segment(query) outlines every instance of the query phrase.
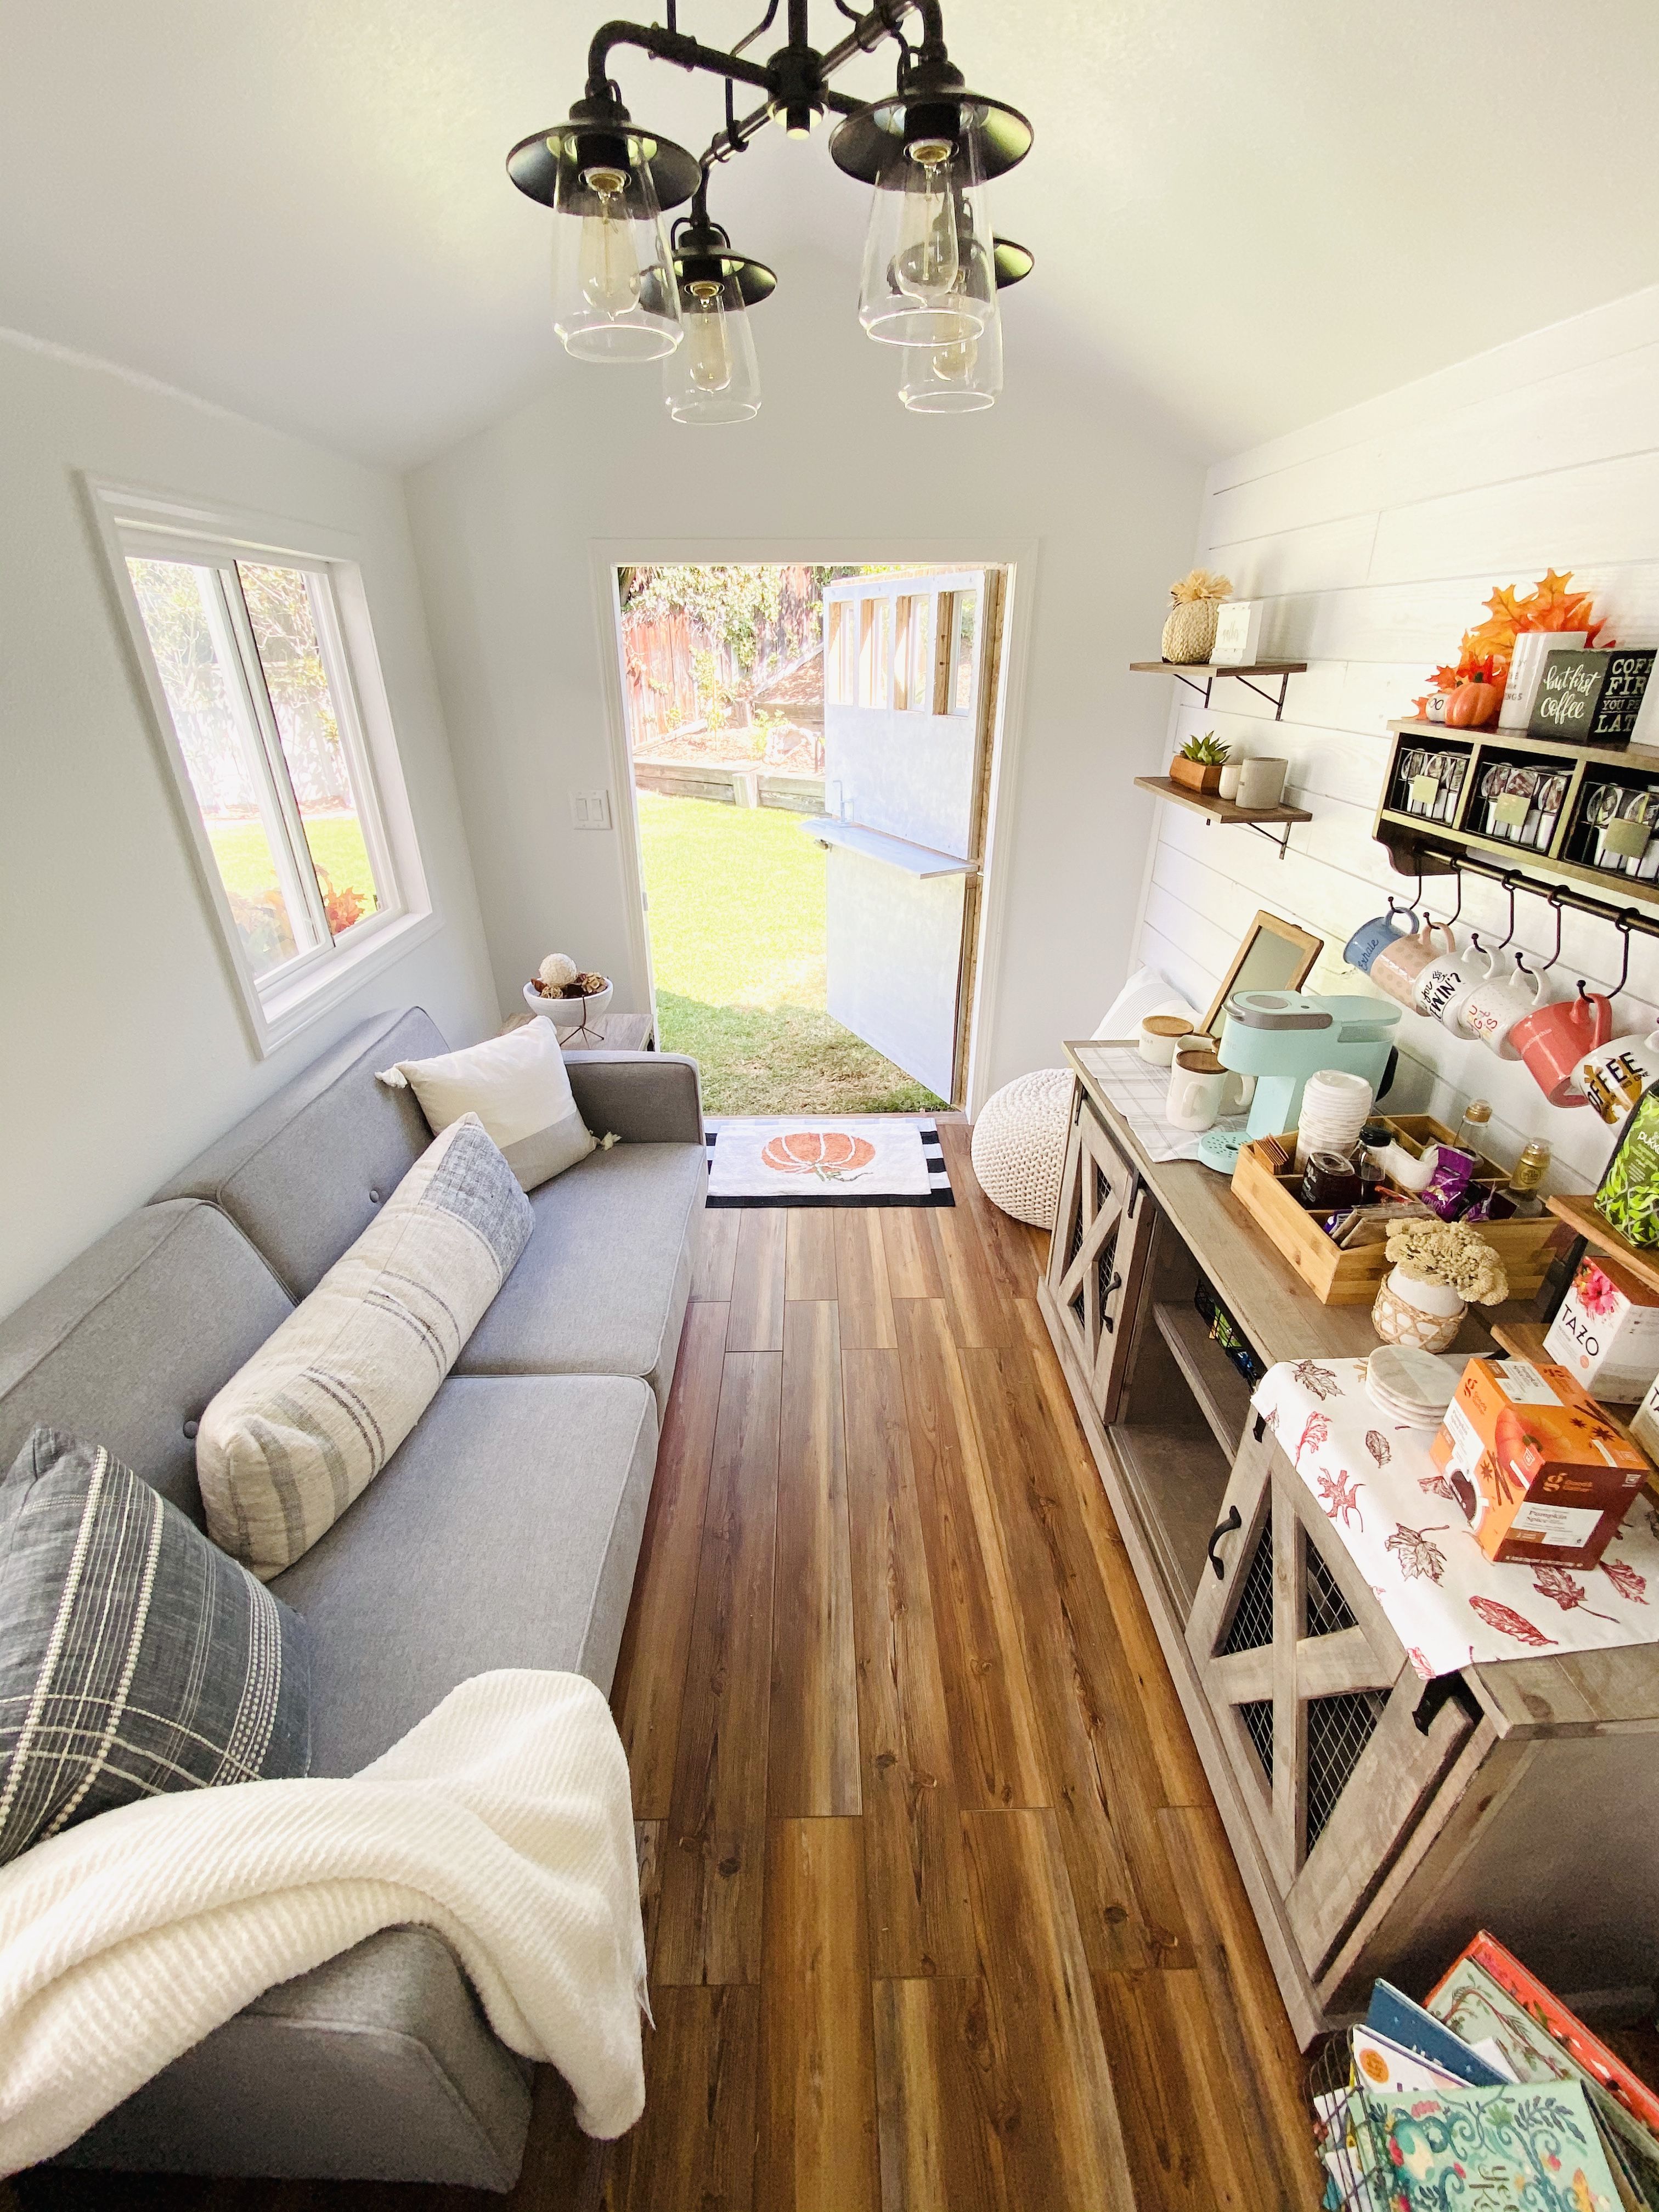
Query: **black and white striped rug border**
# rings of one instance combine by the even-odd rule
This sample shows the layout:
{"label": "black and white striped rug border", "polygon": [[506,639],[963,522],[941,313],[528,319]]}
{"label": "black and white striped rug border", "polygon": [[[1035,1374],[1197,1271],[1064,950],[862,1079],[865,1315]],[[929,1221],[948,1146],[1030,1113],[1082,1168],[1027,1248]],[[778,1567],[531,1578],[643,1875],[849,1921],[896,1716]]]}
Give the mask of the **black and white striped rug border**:
{"label": "black and white striped rug border", "polygon": [[[873,1194],[863,1196],[855,1191],[708,1196],[708,1207],[728,1209],[779,1207],[884,1207],[954,1206],[955,1200],[936,1122],[929,1121],[917,1125],[930,1185],[926,1194]],[[711,1128],[705,1131],[706,1161],[711,1174],[720,1130]]]}

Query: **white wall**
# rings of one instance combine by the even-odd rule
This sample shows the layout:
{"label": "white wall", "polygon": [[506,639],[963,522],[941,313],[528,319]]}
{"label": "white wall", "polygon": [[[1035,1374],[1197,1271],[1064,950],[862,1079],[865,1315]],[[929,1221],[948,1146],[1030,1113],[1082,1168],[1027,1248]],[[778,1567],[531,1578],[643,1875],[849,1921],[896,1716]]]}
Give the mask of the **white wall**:
{"label": "white wall", "polygon": [[[429,654],[399,481],[104,367],[9,339],[0,343],[0,1036],[4,1041],[4,1144],[0,1146],[0,1312],[9,1309],[235,1119],[369,1012],[420,1001],[456,1043],[483,1035],[498,1019]],[[361,542],[363,577],[440,930],[269,1060],[255,1057],[130,661],[76,478],[79,471],[349,531]]]}
{"label": "white wall", "polygon": [[777,296],[755,316],[767,398],[754,422],[719,428],[675,427],[665,418],[656,367],[609,370],[562,360],[545,395],[410,477],[409,497],[441,686],[499,993],[507,1003],[542,954],[556,946],[615,977],[619,1006],[643,1007],[644,978],[632,958],[617,835],[572,830],[568,791],[613,781],[600,656],[616,652],[596,613],[591,548],[602,540],[625,557],[1018,560],[1015,623],[1029,623],[1024,693],[1009,702],[1019,745],[1017,790],[1000,826],[1007,928],[988,953],[1000,982],[993,1020],[979,1042],[986,1084],[1056,1060],[1061,1037],[1091,1032],[1124,974],[1152,815],[1129,780],[1154,764],[1166,705],[1152,679],[1128,676],[1126,664],[1155,652],[1167,579],[1188,567],[1201,469],[1155,408],[1101,369],[1077,375],[1052,354],[1018,294],[1006,302],[1007,392],[990,412],[954,421],[908,416],[896,400],[899,357],[858,332],[853,276],[798,254]]}
{"label": "white wall", "polygon": [[[1498,582],[1530,586],[1551,563],[1590,590],[1621,643],[1659,643],[1659,289],[1648,289],[1218,465],[1206,483],[1197,557],[1232,577],[1236,596],[1267,600],[1263,656],[1308,659],[1309,673],[1291,678],[1283,722],[1233,682],[1218,684],[1206,713],[1171,678],[1170,739],[1211,728],[1249,752],[1288,755],[1291,799],[1316,818],[1291,830],[1287,860],[1251,830],[1217,829],[1190,811],[1161,803],[1139,940],[1142,955],[1206,1004],[1251,914],[1266,906],[1323,935],[1328,952],[1310,988],[1368,989],[1340,958],[1354,927],[1414,882],[1393,876],[1370,830],[1389,745],[1386,721],[1407,715]],[[1554,1188],[1583,1188],[1600,1175],[1612,1136],[1591,1110],[1550,1109],[1526,1069],[1409,1013],[1399,1031],[1404,1068],[1395,1099],[1450,1117],[1470,1094],[1493,1101],[1500,1156],[1537,1134],[1555,1146]],[[1619,941],[1609,925],[1568,914],[1559,974],[1611,988],[1620,972]],[[1636,937],[1622,1027],[1646,1029],[1659,1006],[1659,942]],[[1507,928],[1507,900],[1498,886],[1468,878],[1462,914],[1494,942]],[[1520,895],[1516,941],[1548,957],[1555,924],[1541,901]],[[1646,698],[1636,741],[1659,746],[1659,685]],[[1456,898],[1449,879],[1430,879],[1429,909],[1443,917]]]}

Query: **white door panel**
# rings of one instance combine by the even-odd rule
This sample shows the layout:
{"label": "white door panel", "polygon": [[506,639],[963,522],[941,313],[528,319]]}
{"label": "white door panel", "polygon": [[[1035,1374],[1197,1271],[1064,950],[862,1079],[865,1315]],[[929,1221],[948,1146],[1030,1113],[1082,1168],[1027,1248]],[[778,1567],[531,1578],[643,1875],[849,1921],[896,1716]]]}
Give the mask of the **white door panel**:
{"label": "white door panel", "polygon": [[831,705],[825,712],[826,805],[842,818],[936,850],[964,857],[969,855],[975,778],[975,724],[970,717],[894,711],[884,712]]}
{"label": "white door panel", "polygon": [[833,847],[827,854],[827,1005],[830,1014],[944,1099],[951,1096],[966,877],[921,878],[850,850]]}

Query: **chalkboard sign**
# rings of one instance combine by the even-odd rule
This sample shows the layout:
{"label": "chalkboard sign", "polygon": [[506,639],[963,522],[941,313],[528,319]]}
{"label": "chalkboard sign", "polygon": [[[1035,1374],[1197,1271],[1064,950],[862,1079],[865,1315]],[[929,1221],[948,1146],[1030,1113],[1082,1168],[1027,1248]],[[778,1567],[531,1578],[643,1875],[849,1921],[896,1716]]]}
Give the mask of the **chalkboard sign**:
{"label": "chalkboard sign", "polygon": [[1589,742],[1620,747],[1630,743],[1656,657],[1654,648],[1615,648],[1601,655],[1607,665],[1589,738]]}
{"label": "chalkboard sign", "polygon": [[1606,680],[1610,653],[1581,648],[1560,648],[1549,653],[1528,726],[1529,735],[1571,743],[1589,741]]}

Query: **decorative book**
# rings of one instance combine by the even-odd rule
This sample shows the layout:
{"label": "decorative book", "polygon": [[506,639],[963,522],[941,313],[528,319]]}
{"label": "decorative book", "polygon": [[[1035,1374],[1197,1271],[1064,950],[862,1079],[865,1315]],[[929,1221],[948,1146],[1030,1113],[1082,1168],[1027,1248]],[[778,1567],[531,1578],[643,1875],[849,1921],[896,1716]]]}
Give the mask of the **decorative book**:
{"label": "decorative book", "polygon": [[1390,2212],[1620,2212],[1622,2199],[1603,2154],[1586,2098],[1577,2082],[1559,2082],[1542,2087],[1461,2087],[1399,2097],[1367,2092],[1364,2106],[1374,2138],[1387,2150],[1382,2178]]}

